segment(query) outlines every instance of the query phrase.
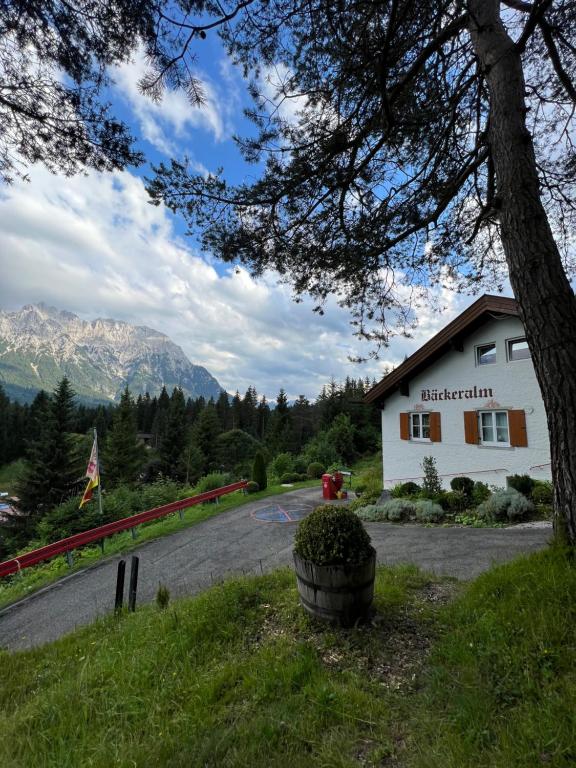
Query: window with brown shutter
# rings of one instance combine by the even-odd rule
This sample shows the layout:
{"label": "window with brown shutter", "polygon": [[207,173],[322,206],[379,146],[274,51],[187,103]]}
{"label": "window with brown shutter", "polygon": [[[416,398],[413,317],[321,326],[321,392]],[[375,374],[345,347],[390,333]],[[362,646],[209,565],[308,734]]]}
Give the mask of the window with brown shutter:
{"label": "window with brown shutter", "polygon": [[476,411],[464,411],[465,442],[469,444],[478,444],[479,442],[478,415]]}
{"label": "window with brown shutter", "polygon": [[510,410],[508,413],[510,440],[510,445],[517,447],[528,447],[525,413],[525,410]]}
{"label": "window with brown shutter", "polygon": [[410,435],[409,422],[409,413],[400,413],[400,438],[403,440],[409,440]]}
{"label": "window with brown shutter", "polygon": [[439,412],[430,412],[430,438],[431,442],[441,442],[441,417]]}

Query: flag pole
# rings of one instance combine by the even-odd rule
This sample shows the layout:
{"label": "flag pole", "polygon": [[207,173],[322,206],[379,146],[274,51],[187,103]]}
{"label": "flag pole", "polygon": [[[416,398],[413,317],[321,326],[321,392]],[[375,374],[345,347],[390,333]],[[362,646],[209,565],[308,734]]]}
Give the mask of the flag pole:
{"label": "flag pole", "polygon": [[96,446],[96,458],[97,468],[98,486],[97,485],[99,513],[101,517],[103,514],[102,507],[101,484],[101,477],[99,459],[99,453],[97,431],[96,427],[94,427],[94,439]]}

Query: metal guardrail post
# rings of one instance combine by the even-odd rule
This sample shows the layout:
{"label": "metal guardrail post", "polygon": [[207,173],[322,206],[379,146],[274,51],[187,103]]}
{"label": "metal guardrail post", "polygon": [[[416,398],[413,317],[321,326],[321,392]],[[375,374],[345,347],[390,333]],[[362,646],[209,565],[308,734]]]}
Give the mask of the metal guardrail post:
{"label": "metal guardrail post", "polygon": [[128,607],[131,612],[135,612],[136,602],[136,598],[138,581],[139,559],[137,556],[132,556],[131,561],[131,568],[129,590]]}
{"label": "metal guardrail post", "polygon": [[125,560],[120,560],[118,563],[116,587],[115,602],[115,614],[121,611],[123,605],[124,587],[126,563]]}

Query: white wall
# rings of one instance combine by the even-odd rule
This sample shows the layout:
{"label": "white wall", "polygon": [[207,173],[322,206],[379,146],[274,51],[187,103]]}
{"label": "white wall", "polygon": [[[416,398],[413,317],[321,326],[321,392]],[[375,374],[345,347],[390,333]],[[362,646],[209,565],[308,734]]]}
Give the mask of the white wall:
{"label": "white wall", "polygon": [[[450,351],[409,382],[409,397],[396,392],[386,399],[382,413],[384,487],[389,488],[400,482],[411,480],[420,483],[422,479],[422,458],[433,455],[444,486],[448,489],[451,477],[461,475],[502,487],[506,486],[506,475],[525,474],[541,479],[550,479],[550,454],[546,418],[531,359],[507,362],[506,340],[523,336],[524,332],[520,319],[507,317],[501,320],[490,320],[464,340],[464,352]],[[463,411],[497,407],[525,410],[528,447],[496,447],[467,444],[465,440]],[[400,440],[400,412],[433,410],[441,413],[441,442]],[[497,344],[497,363],[476,366],[475,346],[492,342]],[[463,399],[430,402],[422,400],[422,390],[437,390],[443,393],[445,388],[450,392],[462,391]],[[464,398],[464,391],[492,388],[492,397]]]}

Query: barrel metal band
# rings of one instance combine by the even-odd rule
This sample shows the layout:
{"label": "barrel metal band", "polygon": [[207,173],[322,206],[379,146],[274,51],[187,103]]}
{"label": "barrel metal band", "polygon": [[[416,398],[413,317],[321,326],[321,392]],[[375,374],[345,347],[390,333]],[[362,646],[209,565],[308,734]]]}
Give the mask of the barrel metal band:
{"label": "barrel metal band", "polygon": [[297,574],[298,580],[308,587],[315,591],[331,593],[347,593],[360,591],[371,586],[373,583],[373,578],[364,583],[359,585],[336,587],[320,585],[311,582],[304,578],[298,573]]}

